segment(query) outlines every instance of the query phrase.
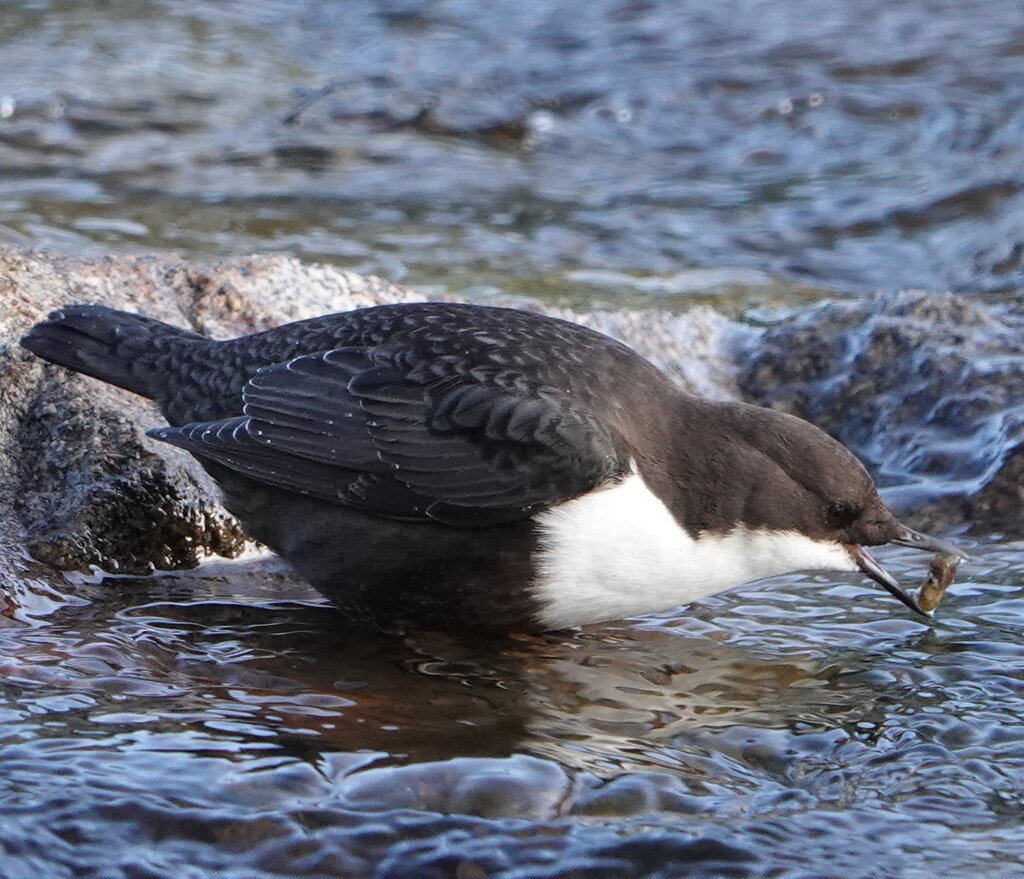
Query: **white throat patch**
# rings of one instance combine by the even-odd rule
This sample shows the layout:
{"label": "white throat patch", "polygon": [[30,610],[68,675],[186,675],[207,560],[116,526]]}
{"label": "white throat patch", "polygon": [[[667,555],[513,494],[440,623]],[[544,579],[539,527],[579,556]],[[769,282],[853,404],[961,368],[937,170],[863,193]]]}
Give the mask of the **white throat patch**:
{"label": "white throat patch", "polygon": [[700,534],[695,540],[678,524],[663,502],[648,489],[639,474],[633,473],[618,484],[599,489],[537,515],[541,546],[535,592],[543,608],[540,621],[552,628],[562,628],[661,611],[702,598],[744,583],[796,570],[858,570],[847,551],[838,543],[816,541],[794,531],[750,530],[740,526],[725,534]]}

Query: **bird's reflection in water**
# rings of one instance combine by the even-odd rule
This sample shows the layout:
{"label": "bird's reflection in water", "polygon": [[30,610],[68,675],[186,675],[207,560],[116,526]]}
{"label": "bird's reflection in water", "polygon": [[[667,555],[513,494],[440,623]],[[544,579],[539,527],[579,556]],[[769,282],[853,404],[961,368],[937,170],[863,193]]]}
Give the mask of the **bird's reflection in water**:
{"label": "bird's reflection in water", "polygon": [[196,729],[238,740],[240,750],[274,748],[311,759],[324,752],[375,752],[383,762],[407,763],[473,756],[537,755],[606,778],[633,770],[664,770],[702,778],[718,730],[812,729],[869,710],[833,679],[871,661],[851,656],[842,669],[812,650],[795,647],[782,652],[750,649],[729,641],[728,631],[682,613],[670,624],[625,622],[577,631],[496,640],[423,632],[381,634],[354,627],[281,569],[259,565],[213,569],[176,577],[116,581],[104,600],[70,613],[89,642],[75,646],[78,653],[115,652],[121,675],[165,686],[151,705],[135,700],[134,713],[159,712],[161,729]]}

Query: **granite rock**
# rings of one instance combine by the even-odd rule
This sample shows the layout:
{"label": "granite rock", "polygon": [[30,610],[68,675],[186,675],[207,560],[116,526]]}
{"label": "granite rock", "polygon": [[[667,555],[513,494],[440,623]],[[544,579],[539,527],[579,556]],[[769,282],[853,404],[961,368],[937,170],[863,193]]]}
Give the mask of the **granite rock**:
{"label": "granite rock", "polygon": [[143,436],[146,429],[163,422],[151,403],[127,392],[40,361],[17,346],[23,332],[52,309],[71,302],[92,302],[139,312],[203,332],[228,337],[328,311],[412,298],[386,282],[279,258],[244,259],[205,269],[171,258],[131,257],[89,262],[13,253],[0,255],[0,511],[0,565],[9,572],[46,570],[84,570],[94,566],[109,572],[134,573],[191,567],[209,554],[236,556],[245,544],[244,531],[219,505],[216,486],[191,457]]}

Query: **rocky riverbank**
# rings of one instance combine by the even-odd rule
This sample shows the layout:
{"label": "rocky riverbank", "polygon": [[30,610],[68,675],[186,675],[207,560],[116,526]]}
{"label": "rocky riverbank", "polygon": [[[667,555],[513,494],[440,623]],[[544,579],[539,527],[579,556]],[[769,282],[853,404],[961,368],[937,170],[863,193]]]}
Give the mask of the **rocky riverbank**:
{"label": "rocky riverbank", "polygon": [[921,526],[940,531],[966,524],[981,532],[1024,533],[1024,492],[1020,478],[1024,429],[1024,309],[1016,299],[993,308],[954,294],[908,291],[816,306],[768,327],[742,370],[737,383],[744,399],[805,417],[842,441],[863,459],[885,490],[887,501]]}

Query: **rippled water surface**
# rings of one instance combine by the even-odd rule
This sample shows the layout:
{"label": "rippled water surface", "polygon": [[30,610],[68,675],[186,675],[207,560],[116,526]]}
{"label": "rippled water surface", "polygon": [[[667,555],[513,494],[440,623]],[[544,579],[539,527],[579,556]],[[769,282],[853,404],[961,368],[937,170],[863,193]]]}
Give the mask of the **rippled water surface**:
{"label": "rippled water surface", "polygon": [[[0,848],[5,879],[45,876],[322,876],[486,876],[518,864],[528,876],[568,875],[574,863],[588,876],[650,875],[678,859],[675,875],[1015,876],[1024,874],[1018,858],[1024,838],[1024,547],[1014,544],[981,546],[933,624],[921,623],[876,588],[814,576],[781,577],[682,612],[565,635],[482,645],[434,635],[370,636],[345,629],[343,618],[281,574],[264,575],[248,594],[215,573],[106,581],[92,603],[62,610],[37,628],[0,632],[0,669],[3,673]],[[921,576],[921,560],[892,552],[889,565],[905,581]]]}
{"label": "rippled water surface", "polygon": [[1024,248],[1024,21],[1018,1],[748,0],[719,4],[624,0],[482,3],[455,0],[378,0],[374,2],[144,2],[109,4],[39,0],[0,8],[0,234],[7,241],[85,252],[168,249],[199,256],[274,250],[335,262],[413,283],[616,300],[628,294],[763,299],[798,295],[796,284],[851,291],[910,287],[992,292],[1020,286]]}

